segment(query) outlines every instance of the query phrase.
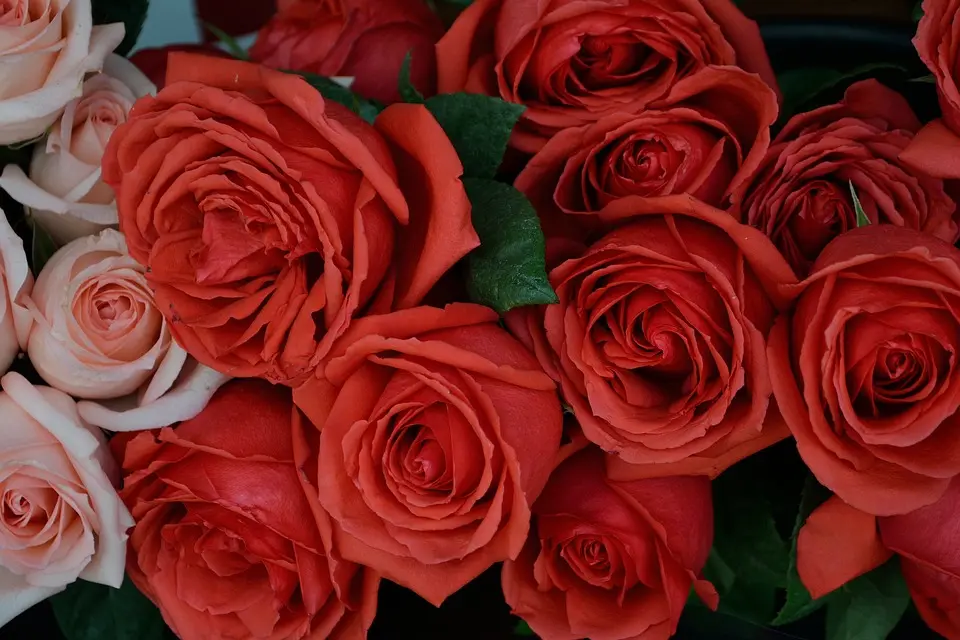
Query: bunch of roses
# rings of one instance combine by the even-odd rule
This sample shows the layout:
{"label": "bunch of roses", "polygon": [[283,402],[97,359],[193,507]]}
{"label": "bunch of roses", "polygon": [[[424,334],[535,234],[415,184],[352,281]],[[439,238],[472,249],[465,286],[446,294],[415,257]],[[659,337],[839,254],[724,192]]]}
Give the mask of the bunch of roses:
{"label": "bunch of roses", "polygon": [[[114,26],[92,28],[91,0],[1,3],[2,57],[33,53],[41,75],[0,76],[0,142],[38,141],[28,166],[6,166],[0,188],[23,206],[35,231],[63,246],[33,276],[15,228],[0,215],[0,258],[5,293],[0,310],[0,369],[7,372],[22,349],[47,388],[10,371],[0,381],[0,624],[78,578],[119,586],[124,569],[180,638],[363,638],[373,622],[380,579],[396,581],[436,605],[499,562],[504,594],[513,611],[544,639],[664,639],[674,634],[691,588],[713,608],[718,594],[701,576],[714,538],[710,481],[746,457],[792,436],[810,471],[836,495],[811,516],[798,537],[798,572],[813,596],[823,596],[899,554],[916,605],[931,628],[960,639],[960,437],[952,426],[959,420],[960,215],[950,194],[958,92],[954,85],[957,0],[926,0],[917,45],[938,83],[945,118],[924,127],[903,97],[872,79],[852,85],[839,103],[794,116],[773,136],[780,96],[758,29],[728,0],[607,0],[591,3],[476,0],[446,29],[424,2],[394,0],[282,0],[251,51],[253,63],[181,52],[140,57],[160,91],[129,62],[111,53],[123,36]],[[539,215],[555,304],[497,312],[461,299],[458,264],[480,245],[455,145],[426,105],[400,103],[400,70],[422,94],[473,92],[524,105],[504,168]],[[345,78],[356,93],[389,104],[370,124],[290,71]]]}

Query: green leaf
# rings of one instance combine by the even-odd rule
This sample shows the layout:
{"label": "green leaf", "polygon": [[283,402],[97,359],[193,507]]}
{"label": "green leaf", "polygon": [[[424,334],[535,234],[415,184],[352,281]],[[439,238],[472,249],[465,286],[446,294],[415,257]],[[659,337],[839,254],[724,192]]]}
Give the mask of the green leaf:
{"label": "green leaf", "polygon": [[894,558],[881,567],[849,583],[837,591],[829,604],[827,612],[827,640],[884,640],[897,625],[910,603],[910,595],[900,569],[899,559]]}
{"label": "green leaf", "polygon": [[801,529],[810,515],[829,498],[830,492],[819,484],[813,476],[809,476],[804,487],[791,539],[791,547],[786,585],[787,593],[786,602],[773,622],[775,626],[790,624],[806,617],[821,608],[827,601],[829,597],[814,600],[800,579],[797,569],[796,559],[797,553],[797,540]]}
{"label": "green leaf", "polygon": [[398,86],[400,95],[404,102],[409,103],[420,104],[424,103],[424,98],[412,82],[411,75],[412,53],[408,52],[403,61],[400,70]]}
{"label": "green leaf", "polygon": [[458,93],[440,95],[428,99],[425,103],[452,142],[464,166],[464,176],[474,178],[494,178],[501,163],[514,127],[524,110],[523,106],[486,96]]}
{"label": "green leaf", "polygon": [[912,16],[914,22],[919,23],[922,19],[924,15],[923,6],[922,0],[917,2],[913,9]]}
{"label": "green leaf", "polygon": [[339,103],[352,110],[368,122],[372,123],[383,108],[379,103],[360,97],[349,89],[326,77],[315,74],[287,70],[286,72],[300,75],[326,98]]}
{"label": "green leaf", "polygon": [[526,621],[520,620],[514,628],[513,633],[514,636],[525,637],[534,637],[535,634]]}
{"label": "green leaf", "polygon": [[50,601],[59,626],[67,640],[161,640],[174,637],[165,624],[160,613],[153,604],[136,589],[126,577],[120,589],[114,589],[106,586],[79,580],[71,585],[63,592],[52,597]]}
{"label": "green leaf", "polygon": [[149,0],[92,0],[92,7],[93,20],[96,25],[120,22],[124,23],[125,29],[125,38],[114,52],[125,57],[134,47],[141,32],[147,16]]}
{"label": "green leaf", "polygon": [[785,587],[789,560],[788,546],[778,530],[770,495],[764,490],[758,490],[758,477],[762,477],[762,468],[748,461],[730,469],[714,482],[715,536],[711,558],[704,572],[705,577],[715,584],[720,594],[720,611],[759,624],[766,624],[774,617],[777,595]]}
{"label": "green leaf", "polygon": [[468,256],[468,289],[474,301],[493,308],[502,314],[517,307],[556,303],[558,299],[550,284],[545,265],[545,241],[536,212],[524,195],[510,185],[480,178],[465,178],[463,182],[473,207],[472,220],[482,244]]}
{"label": "green leaf", "polygon": [[849,186],[856,215],[857,228],[870,225],[870,220],[866,215],[855,189],[853,182],[849,180]]}
{"label": "green leaf", "polygon": [[217,39],[219,43],[223,45],[227,52],[236,58],[242,60],[249,60],[249,54],[239,43],[235,38],[216,26],[207,22],[203,23],[204,28],[212,33]]}
{"label": "green leaf", "polygon": [[31,262],[34,274],[39,274],[45,265],[53,255],[57,252],[58,248],[57,244],[43,227],[36,221],[31,221],[32,235]]}
{"label": "green leaf", "polygon": [[818,67],[793,69],[780,74],[777,78],[783,97],[780,122],[785,122],[796,114],[839,100],[844,89],[855,82],[878,74],[891,72],[906,73],[906,69],[901,65],[889,63],[871,63],[846,71],[839,71],[833,68]]}

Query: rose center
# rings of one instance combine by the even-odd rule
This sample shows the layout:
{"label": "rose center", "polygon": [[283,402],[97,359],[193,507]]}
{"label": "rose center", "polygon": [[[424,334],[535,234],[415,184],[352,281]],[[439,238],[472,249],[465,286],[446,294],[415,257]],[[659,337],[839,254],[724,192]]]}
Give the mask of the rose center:
{"label": "rose center", "polygon": [[2,504],[2,521],[7,529],[25,535],[29,535],[35,530],[42,527],[49,517],[48,511],[51,500],[54,505],[58,499],[54,496],[47,495],[42,491],[9,489],[3,493]]}
{"label": "rose center", "polygon": [[591,535],[581,535],[563,545],[560,550],[561,557],[580,579],[594,586],[606,589],[612,589],[621,586],[623,581],[615,565],[616,554],[611,552],[606,542],[601,536]]}
{"label": "rose center", "polygon": [[0,26],[17,26],[25,24],[29,18],[29,0],[0,0]]}
{"label": "rose center", "polygon": [[579,51],[571,60],[572,77],[568,80],[574,93],[590,92],[642,82],[646,76],[655,79],[672,63],[640,41],[631,32],[618,34],[590,35],[582,37]]}
{"label": "rose center", "polygon": [[403,481],[408,486],[431,490],[442,490],[447,488],[443,480],[446,470],[446,463],[445,454],[441,445],[430,428],[419,425],[410,425],[403,429],[403,433],[399,440],[396,454],[400,459]]}
{"label": "rose center", "polygon": [[792,212],[789,216],[787,226],[789,235],[802,257],[811,262],[818,256],[824,247],[840,233],[856,227],[855,213],[849,202],[849,192],[842,189],[837,185],[823,180],[816,180],[805,185],[787,199],[785,209]]}

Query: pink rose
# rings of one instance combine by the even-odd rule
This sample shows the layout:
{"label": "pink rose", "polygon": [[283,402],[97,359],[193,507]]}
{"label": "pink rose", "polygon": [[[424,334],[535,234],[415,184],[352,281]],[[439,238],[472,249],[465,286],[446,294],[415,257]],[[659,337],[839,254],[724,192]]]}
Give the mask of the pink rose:
{"label": "pink rose", "polygon": [[[102,408],[85,404],[80,412],[96,426],[117,430],[154,428],[192,417],[201,411],[211,396],[228,378],[188,361],[187,352],[173,343],[167,322],[157,308],[142,267],[128,255],[123,235],[108,228],[98,235],[81,238],[70,243],[57,252],[45,266],[27,303],[35,321],[27,343],[27,352],[35,368],[50,385],[76,397],[99,400],[123,399],[120,404]],[[114,414],[139,406],[140,412],[122,418]],[[160,405],[153,404],[172,391],[177,394]]]}
{"label": "pink rose", "polygon": [[28,0],[7,0],[0,4],[0,118],[0,146],[30,140],[43,134],[57,119],[66,105],[80,94],[83,79],[86,74],[100,69],[107,54],[115,49],[123,39],[125,29],[121,23],[93,27],[91,0],[47,0],[43,2]]}
{"label": "pink rose", "polygon": [[79,578],[119,588],[124,577],[126,530],[135,523],[114,489],[118,476],[118,470],[101,433],[82,421],[72,400],[63,393],[47,387],[35,387],[19,374],[9,373],[0,380],[4,391],[0,397],[0,502],[0,627],[34,604],[60,591]]}
{"label": "pink rose", "polygon": [[82,96],[69,103],[44,144],[37,144],[28,176],[16,165],[7,166],[0,177],[0,186],[16,200],[27,207],[30,215],[60,244],[97,232],[104,228],[119,223],[113,190],[101,180],[101,162],[107,142],[117,126],[125,122],[134,102],[139,98],[156,92],[156,88],[130,61],[111,54],[104,63],[104,73],[92,76],[84,83]]}
{"label": "pink rose", "polygon": [[0,375],[9,369],[20,350],[25,347],[32,320],[24,302],[33,285],[33,278],[29,268],[22,240],[13,230],[4,213],[0,209],[0,275],[2,286],[0,293],[0,357]]}

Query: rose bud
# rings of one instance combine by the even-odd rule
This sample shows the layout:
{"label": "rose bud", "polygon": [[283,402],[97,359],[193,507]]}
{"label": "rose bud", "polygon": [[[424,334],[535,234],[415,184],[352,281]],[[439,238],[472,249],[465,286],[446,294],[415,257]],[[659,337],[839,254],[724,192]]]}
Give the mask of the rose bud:
{"label": "rose bud", "polygon": [[341,105],[327,101],[302,78],[243,62],[172,53],[165,87],[156,98],[144,98],[113,136],[104,159],[104,177],[116,190],[120,221],[132,257],[148,269],[146,277],[178,343],[203,364],[235,377],[264,377],[274,382],[295,385],[310,375],[354,317],[367,313],[416,306],[446,271],[480,243],[471,223],[470,204],[460,178],[463,169],[450,140],[423,105],[395,105],[382,112],[373,127]]}
{"label": "rose bud", "polygon": [[602,453],[591,447],[562,462],[533,508],[534,522],[529,540],[518,559],[505,562],[502,577],[504,594],[514,613],[524,619],[535,633],[546,640],[574,640],[585,637],[612,640],[667,638],[674,634],[691,587],[715,609],[718,597],[712,585],[696,577],[707,561],[713,538],[713,514],[710,482],[704,477],[677,477],[618,482],[606,478]]}
{"label": "rose bud", "polygon": [[638,114],[619,113],[603,117],[595,123],[558,132],[530,161],[514,183],[531,200],[540,215],[548,234],[556,226],[555,217],[566,215],[579,218],[574,222],[590,231],[600,223],[606,205],[628,196],[656,197],[688,193],[709,204],[721,207],[735,188],[752,176],[767,150],[770,140],[770,126],[776,121],[778,110],[776,94],[758,77],[734,67],[709,67],[678,82],[665,97]]}
{"label": "rose bud", "polygon": [[235,381],[222,388],[200,415],[173,428],[118,437],[112,443],[125,475],[122,496],[137,522],[130,535],[128,572],[135,585],[159,607],[167,624],[183,640],[224,640],[238,638],[268,638],[292,640],[311,638],[363,638],[375,615],[378,575],[342,559],[333,547],[330,520],[311,494],[304,493],[291,439],[291,426],[302,420],[291,403],[289,390],[253,380]]}
{"label": "rose bud", "polygon": [[920,57],[930,71],[936,84],[942,116],[924,126],[901,156],[901,160],[920,171],[936,177],[954,179],[960,178],[960,86],[958,80],[956,48],[960,42],[956,29],[956,17],[960,7],[960,0],[924,0],[922,6],[923,15],[913,42]]}
{"label": "rose bud", "polygon": [[790,292],[798,298],[792,314],[781,316],[769,339],[769,359],[775,396],[805,462],[820,482],[853,507],[878,516],[907,513],[937,501],[960,471],[960,433],[954,428],[960,404],[960,382],[955,354],[960,352],[960,321],[955,313],[960,303],[960,250],[928,234],[889,225],[871,225],[842,234],[824,249],[809,278]]}
{"label": "rose bud", "polygon": [[118,224],[114,192],[101,179],[101,162],[107,142],[117,126],[124,122],[136,99],[156,92],[156,88],[135,66],[125,59],[112,54],[105,60],[103,73],[92,76],[84,83],[82,96],[69,103],[45,143],[36,145],[28,176],[16,165],[6,165],[0,178],[0,186],[17,201],[26,206],[29,215],[60,245]]}
{"label": "rose bud", "polygon": [[124,37],[123,23],[92,26],[91,0],[49,0],[42,2],[27,0],[9,0],[0,4],[0,26],[4,31],[3,41],[0,45],[0,119],[0,146],[29,141],[42,135],[59,117],[65,106],[80,94],[84,75],[100,69],[106,56],[118,46]]}
{"label": "rose bud", "polygon": [[[476,0],[460,16],[437,45],[439,93],[464,91],[490,95],[528,106],[512,138],[512,146],[525,153],[535,153],[559,130],[582,126],[616,113],[639,114],[651,103],[666,96],[676,83],[708,66],[738,66],[752,73],[758,73],[772,89],[777,85],[757,25],[745,17],[730,0],[605,0],[601,2],[540,5],[534,0]],[[727,98],[720,98],[719,109]]]}
{"label": "rose bud", "polygon": [[956,203],[945,193],[942,181],[914,171],[899,160],[898,155],[909,143],[921,124],[903,97],[872,79],[851,85],[842,102],[799,115],[790,120],[774,141],[751,182],[742,184],[734,195],[733,213],[744,222],[762,230],[769,236],[800,275],[805,275],[824,247],[839,234],[858,226],[851,185],[869,220],[924,231],[952,243],[960,236],[956,215]]}
{"label": "rose bud", "polygon": [[62,590],[78,578],[119,588],[123,580],[127,537],[125,532],[134,522],[114,489],[120,475],[101,432],[82,421],[72,399],[62,392],[46,387],[35,387],[19,374],[9,373],[0,380],[3,388],[0,398],[0,507],[0,627],[33,605]]}
{"label": "rose bud", "polygon": [[12,228],[4,212],[0,209],[0,279],[3,304],[0,308],[0,375],[7,372],[21,350],[26,347],[32,323],[31,315],[26,305],[26,299],[32,290],[34,282],[30,269],[22,240]]}
{"label": "rose bud", "polygon": [[935,503],[907,514],[884,517],[870,515],[847,504],[837,497],[832,497],[809,516],[798,537],[797,566],[802,581],[813,597],[819,599],[885,563],[894,554],[898,555],[901,569],[915,604],[923,619],[934,631],[949,639],[960,638],[960,479],[954,479],[944,495]]}
{"label": "rose bud", "polygon": [[560,304],[514,311],[507,316],[508,328],[535,352],[545,370],[559,383],[563,398],[576,417],[586,437],[623,461],[611,461],[618,479],[673,475],[717,475],[735,462],[789,436],[771,400],[766,341],[778,309],[786,303],[777,287],[797,282],[788,265],[764,235],[687,195],[656,199],[626,198],[609,206],[606,213],[632,219],[551,271],[550,278]]}
{"label": "rose bud", "polygon": [[433,95],[436,91],[436,56],[434,45],[444,33],[443,24],[423,0],[279,0],[277,15],[260,30],[256,41],[250,50],[251,59],[274,68],[288,69],[331,77],[354,77],[350,88],[359,94],[388,104],[401,101],[398,80],[401,66],[406,56],[411,55],[411,82],[423,95]]}
{"label": "rose bud", "polygon": [[336,524],[338,545],[345,558],[368,566],[437,605],[494,564],[517,556],[529,529],[530,507],[545,485],[560,447],[563,415],[553,382],[543,373],[533,355],[498,326],[496,312],[476,305],[454,304],[442,309],[423,307],[357,320],[336,345],[324,369],[293,392],[295,402],[311,422],[294,436],[305,456],[318,461],[309,480]]}
{"label": "rose bud", "polygon": [[[126,407],[131,413],[104,420],[99,419],[103,413],[112,414],[111,410],[94,403],[82,403],[81,414],[96,426],[116,430],[160,427],[197,414],[227,377],[190,362],[185,351],[173,343],[167,322],[156,306],[142,267],[128,255],[123,235],[108,228],[98,235],[77,239],[59,250],[45,265],[26,303],[34,320],[27,343],[27,352],[34,368],[51,386],[80,398],[101,400],[124,399],[113,408]],[[156,405],[169,392],[171,397]]]}

